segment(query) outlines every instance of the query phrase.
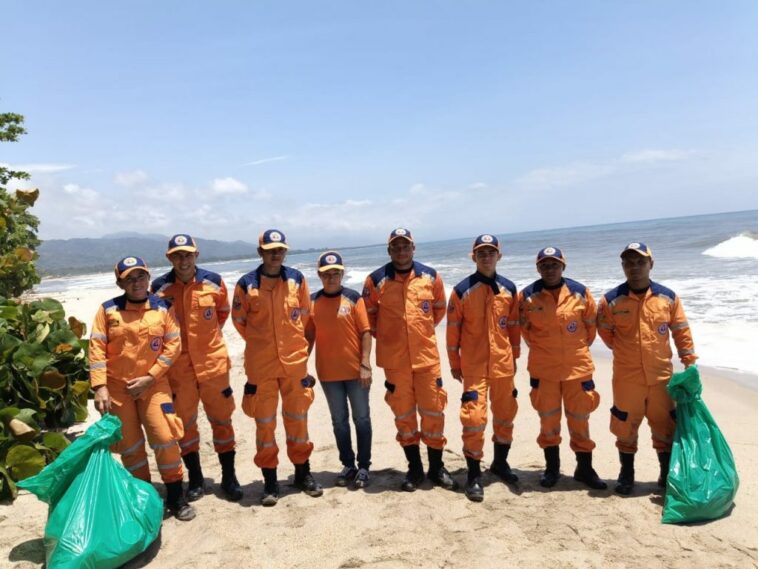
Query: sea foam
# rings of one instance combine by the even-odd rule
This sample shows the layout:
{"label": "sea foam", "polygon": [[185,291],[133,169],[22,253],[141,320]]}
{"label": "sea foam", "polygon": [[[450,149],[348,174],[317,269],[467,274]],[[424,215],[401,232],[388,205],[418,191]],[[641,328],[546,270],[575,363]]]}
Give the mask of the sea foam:
{"label": "sea foam", "polygon": [[702,254],[718,258],[747,258],[758,259],[758,239],[755,234],[747,233],[741,233],[741,234],[730,238],[712,247],[705,250]]}

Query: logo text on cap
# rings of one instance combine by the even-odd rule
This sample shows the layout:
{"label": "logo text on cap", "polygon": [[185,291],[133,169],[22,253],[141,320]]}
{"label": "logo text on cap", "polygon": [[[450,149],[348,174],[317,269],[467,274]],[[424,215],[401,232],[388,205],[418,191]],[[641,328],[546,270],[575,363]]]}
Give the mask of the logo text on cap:
{"label": "logo text on cap", "polygon": [[137,259],[133,257],[129,257],[125,259],[124,258],[123,264],[124,266],[129,267],[135,266],[137,263]]}

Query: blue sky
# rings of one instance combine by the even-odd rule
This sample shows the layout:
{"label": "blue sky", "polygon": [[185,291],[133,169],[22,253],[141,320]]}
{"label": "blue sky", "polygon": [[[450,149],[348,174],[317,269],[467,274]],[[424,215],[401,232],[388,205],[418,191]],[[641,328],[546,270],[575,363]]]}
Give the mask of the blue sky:
{"label": "blue sky", "polygon": [[42,238],[98,236],[120,230],[159,233],[189,232],[205,238],[255,240],[260,230],[273,226],[285,231],[295,247],[380,243],[394,226],[406,225],[422,240],[758,208],[758,2],[483,2],[479,1],[287,2],[32,2],[9,0],[2,5],[8,35],[0,57],[0,111],[24,113],[29,133],[19,143],[0,145],[0,162],[28,168],[42,193],[36,211]]}

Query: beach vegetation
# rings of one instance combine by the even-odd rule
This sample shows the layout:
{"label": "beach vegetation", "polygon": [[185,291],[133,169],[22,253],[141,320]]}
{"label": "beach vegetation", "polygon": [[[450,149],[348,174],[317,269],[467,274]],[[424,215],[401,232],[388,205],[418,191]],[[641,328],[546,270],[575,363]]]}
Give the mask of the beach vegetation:
{"label": "beach vegetation", "polygon": [[[17,496],[16,482],[36,474],[54,459],[69,443],[61,430],[87,418],[87,402],[90,390],[87,359],[88,342],[84,339],[85,325],[73,317],[66,318],[63,306],[55,299],[24,299],[22,295],[40,281],[35,266],[39,241],[37,237],[38,218],[29,212],[39,195],[38,189],[9,191],[7,187],[11,181],[29,179],[29,174],[0,165],[0,355],[2,362],[0,369],[0,500],[13,499]],[[25,132],[21,114],[0,113],[0,141],[12,142]]]}

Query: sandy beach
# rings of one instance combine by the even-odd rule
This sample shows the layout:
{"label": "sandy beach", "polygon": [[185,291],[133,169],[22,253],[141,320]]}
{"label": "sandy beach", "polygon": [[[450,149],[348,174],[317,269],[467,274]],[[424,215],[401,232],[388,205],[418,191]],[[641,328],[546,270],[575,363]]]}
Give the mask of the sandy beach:
{"label": "sandy beach", "polygon": [[[406,466],[384,396],[382,371],[376,367],[371,399],[374,436],[371,486],[362,491],[334,487],[334,478],[340,467],[326,403],[319,386],[309,419],[309,433],[316,447],[310,461],[315,475],[325,490],[322,498],[310,498],[291,487],[293,468],[280,449],[279,477],[283,494],[276,508],[260,507],[261,473],[251,462],[255,448],[254,423],[238,408],[235,414],[238,474],[246,496],[239,504],[225,501],[219,494],[220,469],[210,441],[210,429],[201,412],[201,458],[210,494],[194,504],[198,518],[188,523],[165,519],[159,549],[143,562],[151,567],[174,568],[249,567],[273,568],[306,567],[333,568],[491,567],[622,568],[758,567],[758,414],[758,392],[711,369],[703,369],[704,399],[732,448],[742,482],[733,511],[724,519],[690,526],[661,525],[662,495],[655,482],[659,471],[646,426],[642,428],[636,466],[637,484],[632,497],[619,497],[611,491],[591,491],[571,479],[575,462],[566,437],[561,447],[563,479],[549,492],[537,484],[544,459],[535,441],[539,428],[537,415],[529,403],[524,354],[516,377],[520,403],[510,460],[521,481],[515,490],[486,474],[485,501],[479,504],[468,501],[461,491],[455,494],[427,484],[412,495],[398,491]],[[43,534],[47,506],[24,491],[13,505],[0,505],[0,567],[40,567],[44,562]],[[591,433],[597,444],[593,463],[600,476],[611,483],[618,473],[617,453],[608,426],[611,401],[610,360],[597,350],[595,382],[603,400],[591,419]],[[444,380],[448,393],[445,464],[462,484],[466,479],[458,411],[461,386],[445,371]],[[90,324],[98,304],[109,297],[107,290],[60,296],[68,313]],[[232,384],[238,397],[245,381],[241,358],[243,345],[230,323],[225,329],[234,365]],[[276,437],[283,448],[283,429],[280,420]],[[485,446],[485,464],[492,458],[490,442]]]}

